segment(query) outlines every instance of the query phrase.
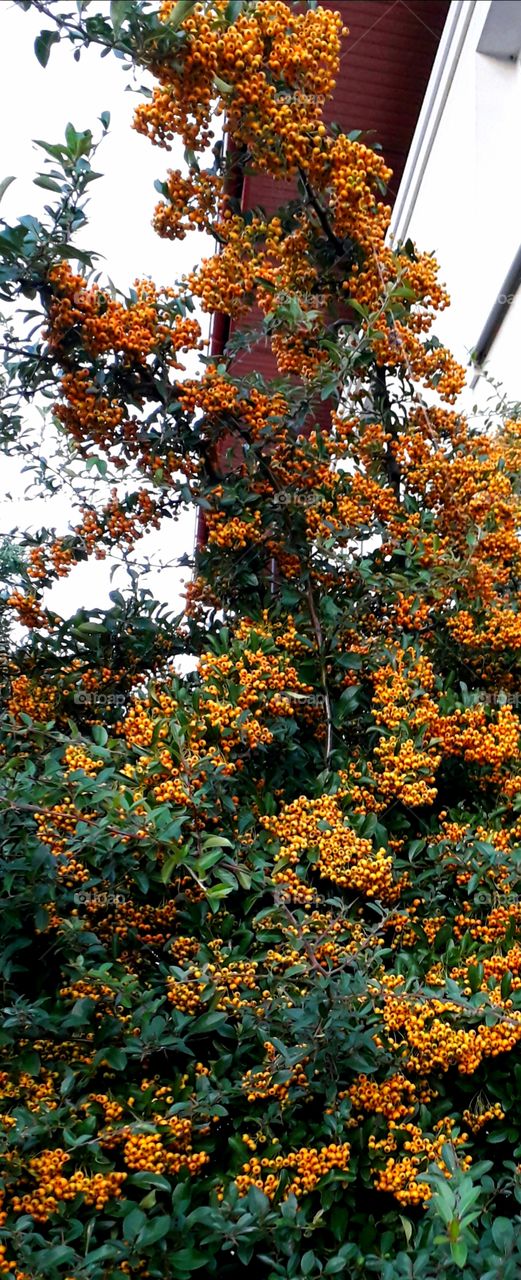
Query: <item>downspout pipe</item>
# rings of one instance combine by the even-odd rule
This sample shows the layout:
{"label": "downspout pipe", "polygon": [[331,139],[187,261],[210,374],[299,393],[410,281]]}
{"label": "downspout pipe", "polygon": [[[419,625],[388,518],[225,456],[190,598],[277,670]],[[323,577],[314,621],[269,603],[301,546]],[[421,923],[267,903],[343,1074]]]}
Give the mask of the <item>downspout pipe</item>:
{"label": "downspout pipe", "polygon": [[521,244],[520,244],[494,303],[491,309],[473,352],[473,361],[478,367],[483,365],[505,321],[509,310],[521,285]]}

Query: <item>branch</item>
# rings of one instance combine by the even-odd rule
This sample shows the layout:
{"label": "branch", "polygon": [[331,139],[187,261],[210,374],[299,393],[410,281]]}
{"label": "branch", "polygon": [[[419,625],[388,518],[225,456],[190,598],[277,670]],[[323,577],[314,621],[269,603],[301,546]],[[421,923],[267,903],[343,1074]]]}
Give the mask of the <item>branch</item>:
{"label": "branch", "polygon": [[300,166],[298,172],[305,189],[309,204],[313,207],[326,237],[335,250],[338,255],[345,256],[345,251],[343,243],[335,234],[331,228],[327,214],[314,192],[309,180],[304,170]]}
{"label": "branch", "polygon": [[325,762],[327,767],[332,752],[333,734],[333,724],[330,697],[327,682],[327,675],[324,657],[324,640],[321,625],[315,607],[311,583],[308,583],[307,594],[310,616],[315,634],[320,660],[321,680],[326,711],[327,731],[325,754]]}
{"label": "branch", "polygon": [[324,976],[329,977],[329,971],[320,964],[307,938],[303,933],[298,921],[285,902],[279,900],[278,904],[281,908],[295,930],[299,939],[303,943],[303,948],[310,961],[312,968],[319,972]]}
{"label": "branch", "polygon": [[[382,419],[382,423],[388,432],[392,427],[392,413],[389,392],[387,387],[385,367],[377,365],[375,376],[375,406]],[[400,501],[401,470],[392,451],[391,442],[386,441],[384,458],[388,481],[399,503]]]}

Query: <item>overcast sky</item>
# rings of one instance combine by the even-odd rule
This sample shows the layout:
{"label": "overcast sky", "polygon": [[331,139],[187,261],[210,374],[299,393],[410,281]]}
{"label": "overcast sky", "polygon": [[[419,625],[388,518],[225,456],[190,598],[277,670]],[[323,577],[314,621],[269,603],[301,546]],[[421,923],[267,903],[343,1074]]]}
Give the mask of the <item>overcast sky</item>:
{"label": "overcast sky", "polygon": [[[25,13],[7,0],[0,0],[0,109],[2,122],[0,178],[13,174],[16,179],[2,200],[1,215],[9,222],[28,212],[38,216],[50,196],[32,184],[32,178],[42,166],[43,153],[32,145],[35,137],[50,142],[61,141],[69,119],[79,131],[90,127],[96,135],[96,122],[102,111],[111,111],[110,132],[96,155],[96,167],[105,176],[91,186],[90,222],[80,241],[106,256],[100,264],[117,286],[125,290],[138,276],[150,276],[159,284],[172,284],[204,254],[213,252],[213,241],[196,232],[189,239],[178,243],[160,240],[151,227],[152,210],[158,198],[153,186],[155,178],[164,176],[168,167],[182,166],[182,147],[168,154],[131,129],[132,114],[140,98],[125,89],[131,80],[114,57],[101,58],[97,49],[84,50],[79,63],[74,62],[70,44],[53,46],[46,70],[39,66],[33,51],[34,38],[46,23],[33,12]],[[68,579],[60,581],[52,591],[52,607],[65,617],[82,604],[90,606],[105,605],[111,587],[124,585],[123,574],[110,584],[108,563],[93,562],[78,566]],[[52,522],[64,533],[69,509],[65,500],[56,504],[50,521],[48,500],[29,504],[20,500],[1,504],[0,529],[3,534],[15,525],[35,528]],[[193,518],[191,513],[177,524],[168,521],[159,541],[163,560],[193,548]],[[181,578],[179,571],[158,574],[146,581],[159,599],[178,607]],[[2,458],[1,492],[21,493],[16,464],[5,465]],[[138,544],[138,554],[159,542],[155,533]],[[203,336],[207,336],[208,320],[203,318]],[[64,8],[73,9],[72,0]],[[95,7],[104,8],[103,0]]]}

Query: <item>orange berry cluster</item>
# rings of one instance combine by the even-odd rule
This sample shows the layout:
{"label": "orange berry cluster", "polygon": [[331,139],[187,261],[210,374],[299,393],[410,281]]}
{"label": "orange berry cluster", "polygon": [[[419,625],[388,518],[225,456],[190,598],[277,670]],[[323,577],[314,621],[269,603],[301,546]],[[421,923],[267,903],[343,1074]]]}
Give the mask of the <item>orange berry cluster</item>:
{"label": "orange berry cluster", "polygon": [[[180,135],[187,147],[203,151],[213,136],[211,124],[213,83],[216,76],[234,91],[221,102],[227,112],[226,126],[236,142],[251,148],[256,161],[276,176],[309,160],[320,126],[323,102],[332,91],[339,61],[342,20],[328,9],[298,13],[278,0],[264,0],[263,4],[250,9],[243,8],[233,24],[223,25],[224,0],[216,0],[210,5],[197,5],[181,25],[186,38],[181,67],[158,63],[153,69],[161,87],[154,90],[151,102],[137,108],[134,127],[168,149],[176,135]],[[161,20],[167,22],[174,0],[166,0],[160,11]],[[276,86],[283,80],[288,86],[287,95],[280,94]]]}
{"label": "orange berry cluster", "polygon": [[284,884],[289,872],[288,884],[291,884],[291,873],[300,862],[302,856],[314,850],[318,853],[315,869],[321,877],[354,892],[363,892],[368,898],[376,897],[388,902],[393,902],[399,893],[399,886],[393,881],[392,859],[383,848],[375,850],[370,840],[359,836],[348,826],[337,797],[324,795],[315,800],[300,797],[284,807],[276,818],[263,818],[262,823],[281,846],[275,856],[275,882]]}
{"label": "orange berry cluster", "polygon": [[413,1113],[417,1103],[416,1085],[400,1073],[396,1073],[382,1082],[377,1082],[364,1075],[359,1076],[356,1083],[339,1096],[348,1096],[355,1111],[381,1115],[390,1120],[398,1121]]}
{"label": "orange berry cluster", "polygon": [[383,1011],[384,1022],[390,1043],[398,1051],[402,1048],[401,1056],[409,1070],[423,1076],[435,1071],[448,1071],[454,1064],[461,1074],[469,1075],[475,1072],[483,1059],[496,1056],[513,1048],[521,1038],[521,1013],[514,1011],[496,993],[494,1004],[497,1020],[493,1025],[480,1024],[476,1029],[459,1026],[452,1015],[461,1015],[460,1006],[448,1000],[427,997],[419,1002],[394,993],[386,998]]}
{"label": "orange berry cluster", "polygon": [[172,239],[184,239],[188,230],[208,228],[217,217],[219,200],[223,193],[223,184],[218,175],[203,171],[198,172],[186,177],[178,170],[169,170],[165,185],[165,195],[168,199],[168,203],[162,202],[156,208],[153,221],[154,228],[161,237]]}
{"label": "orange berry cluster", "polygon": [[57,690],[50,685],[45,686],[42,682],[22,674],[12,680],[7,706],[10,713],[14,718],[19,719],[21,713],[29,716],[36,722],[47,722],[54,719],[56,708]]}
{"label": "orange berry cluster", "polygon": [[68,263],[63,262],[50,269],[49,282],[54,295],[49,308],[49,323],[47,338],[50,348],[59,352],[63,347],[64,339],[73,335],[91,357],[109,353],[119,354],[129,363],[143,363],[150,354],[164,349],[171,367],[177,367],[175,353],[180,350],[188,351],[200,338],[200,328],[196,320],[177,315],[170,321],[166,305],[172,290],[158,291],[153,283],[147,280],[135,282],[133,299],[126,306],[98,287],[89,287],[84,277],[73,273]]}
{"label": "orange berry cluster", "polygon": [[37,629],[49,626],[49,622],[36,597],[30,593],[25,595],[20,591],[14,591],[8,599],[7,604],[12,607],[16,614],[18,621],[23,625],[31,629]]}
{"label": "orange berry cluster", "polygon": [[255,1157],[243,1164],[242,1171],[235,1180],[240,1196],[246,1195],[249,1186],[257,1186],[271,1201],[277,1196],[281,1188],[281,1179],[285,1170],[291,1171],[291,1177],[284,1187],[282,1200],[293,1194],[297,1199],[314,1191],[324,1176],[333,1169],[345,1173],[349,1172],[350,1148],[349,1143],[331,1144],[320,1147],[305,1147],[285,1155],[277,1155],[273,1157]]}
{"label": "orange berry cluster", "polygon": [[[268,1063],[267,1067],[259,1070],[251,1069],[244,1076],[242,1080],[242,1088],[246,1095],[249,1103],[260,1099],[264,1100],[270,1098],[276,1099],[282,1107],[288,1104],[290,1097],[290,1090],[298,1089],[306,1091],[310,1085],[304,1068],[307,1060],[305,1057],[283,1071],[283,1062],[275,1047],[270,1041],[266,1041],[264,1046]],[[275,1074],[283,1074],[287,1077],[281,1081],[273,1078]]]}
{"label": "orange berry cluster", "polygon": [[[430,1137],[417,1125],[410,1122],[400,1122],[390,1121],[388,1136],[379,1141],[373,1136],[369,1137],[368,1144],[370,1153],[400,1153],[389,1155],[384,1168],[376,1171],[375,1184],[377,1190],[390,1193],[403,1205],[426,1205],[433,1193],[428,1183],[421,1181],[421,1171],[427,1172],[430,1163],[436,1163],[447,1178],[451,1176],[442,1158],[442,1148],[449,1140],[454,1147],[463,1146],[468,1139],[467,1133],[454,1134],[454,1122],[450,1119],[443,1119],[436,1123],[434,1136]],[[471,1157],[465,1154],[460,1161],[464,1169],[471,1165]]]}
{"label": "orange berry cluster", "polygon": [[111,1172],[88,1175],[78,1169],[68,1176],[64,1175],[63,1168],[70,1160],[68,1153],[59,1148],[43,1152],[29,1161],[30,1176],[38,1183],[37,1187],[21,1196],[14,1196],[12,1202],[13,1209],[17,1212],[30,1214],[36,1222],[43,1223],[59,1211],[61,1203],[74,1200],[79,1193],[87,1205],[92,1205],[98,1210],[103,1209],[108,1202],[121,1196],[122,1185],[128,1176],[124,1173]]}
{"label": "orange berry cluster", "polygon": [[94,760],[83,747],[71,745],[66,748],[63,759],[66,774],[79,770],[91,777],[95,777],[97,772],[103,768],[103,761],[99,760]]}

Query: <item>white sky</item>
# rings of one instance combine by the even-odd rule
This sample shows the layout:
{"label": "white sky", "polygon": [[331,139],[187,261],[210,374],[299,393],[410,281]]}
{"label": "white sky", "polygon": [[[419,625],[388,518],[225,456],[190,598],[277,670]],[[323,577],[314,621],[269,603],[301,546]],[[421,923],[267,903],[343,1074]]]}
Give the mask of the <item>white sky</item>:
{"label": "white sky", "polygon": [[[110,131],[97,154],[94,167],[105,175],[91,186],[90,224],[76,241],[106,256],[98,265],[124,291],[137,277],[151,276],[157,284],[172,284],[202,256],[213,252],[213,241],[197,231],[182,242],[161,241],[150,226],[153,209],[159,198],[153,187],[155,177],[164,178],[168,167],[183,167],[183,146],[167,154],[131,129],[133,111],[140,99],[125,88],[132,80],[113,55],[102,59],[98,49],[83,50],[79,64],[74,61],[69,43],[53,47],[46,70],[37,63],[33,48],[34,37],[49,23],[30,10],[27,14],[7,0],[0,0],[0,117],[3,123],[0,147],[0,179],[12,174],[16,179],[3,198],[0,213],[10,223],[27,212],[38,216],[53,196],[33,185],[32,179],[43,166],[44,153],[32,144],[35,137],[52,143],[62,141],[68,120],[79,130],[91,128],[96,137],[102,129],[97,120],[103,110],[111,111]],[[104,607],[111,589],[127,585],[122,571],[110,583],[108,562],[91,561],[76,567],[68,579],[61,580],[47,598],[57,612],[67,617],[79,606]],[[3,461],[0,488],[0,531],[4,533],[14,526],[35,528],[50,524],[65,533],[69,508],[66,499],[56,500],[49,516],[49,499],[29,503],[19,497],[13,502],[1,501],[7,489],[18,496],[21,492],[17,461]],[[145,550],[158,549],[162,560],[169,560],[193,548],[193,512],[189,512],[177,523],[165,522],[163,532],[149,535],[136,545],[138,559],[145,559]],[[187,572],[176,569],[148,576],[146,584],[160,600],[179,608],[180,588]],[[208,317],[202,317],[203,337],[208,333]],[[62,7],[70,12],[75,7],[71,0]],[[103,9],[103,0],[99,0],[95,8]]]}

